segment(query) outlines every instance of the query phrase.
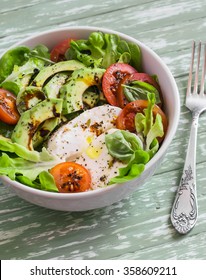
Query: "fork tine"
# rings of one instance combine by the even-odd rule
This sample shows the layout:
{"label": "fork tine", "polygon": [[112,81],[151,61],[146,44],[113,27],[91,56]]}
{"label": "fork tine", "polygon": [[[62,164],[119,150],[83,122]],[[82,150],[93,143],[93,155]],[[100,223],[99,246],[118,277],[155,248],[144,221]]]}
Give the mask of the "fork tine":
{"label": "fork tine", "polygon": [[195,78],[194,85],[193,94],[197,94],[198,89],[199,73],[200,60],[201,46],[201,40],[198,45],[197,62],[196,70],[195,74]]}
{"label": "fork tine", "polygon": [[206,67],[206,44],[204,44],[204,58],[202,72],[201,85],[200,90],[200,94],[203,95],[204,95],[204,87],[205,81]]}
{"label": "fork tine", "polygon": [[186,94],[189,95],[191,94],[191,88],[192,80],[192,76],[194,61],[195,45],[195,41],[192,41],[192,50],[191,61],[190,65],[189,74],[188,81],[187,90]]}

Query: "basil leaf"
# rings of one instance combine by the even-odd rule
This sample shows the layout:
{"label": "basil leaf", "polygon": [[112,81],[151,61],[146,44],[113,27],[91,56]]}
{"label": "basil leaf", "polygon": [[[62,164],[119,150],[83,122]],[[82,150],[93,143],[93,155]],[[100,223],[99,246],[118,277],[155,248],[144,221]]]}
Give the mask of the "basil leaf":
{"label": "basil leaf", "polygon": [[116,131],[112,133],[105,136],[105,142],[109,153],[114,157],[121,161],[126,162],[130,161],[131,158],[136,150],[141,149],[142,149],[142,143],[138,136],[134,134],[127,131],[121,130],[116,130]]}
{"label": "basil leaf", "polygon": [[124,88],[124,94],[128,100],[129,101],[131,102],[137,100],[147,100],[147,97],[148,93],[154,93],[155,95],[156,102],[157,104],[161,102],[159,93],[157,89],[153,86],[145,82],[141,81],[135,81],[128,85],[122,85]]}

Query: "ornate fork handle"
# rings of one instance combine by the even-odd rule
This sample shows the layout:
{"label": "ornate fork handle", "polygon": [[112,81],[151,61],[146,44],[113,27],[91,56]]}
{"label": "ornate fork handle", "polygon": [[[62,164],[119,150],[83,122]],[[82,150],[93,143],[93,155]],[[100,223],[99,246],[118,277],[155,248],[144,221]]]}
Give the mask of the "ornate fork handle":
{"label": "ornate fork handle", "polygon": [[185,163],[182,176],[173,206],[171,214],[171,221],[176,230],[181,234],[185,234],[189,232],[194,226],[197,220],[198,210],[197,205],[196,182],[196,154],[197,132],[198,126],[199,112],[194,112],[193,115],[188,145]]}

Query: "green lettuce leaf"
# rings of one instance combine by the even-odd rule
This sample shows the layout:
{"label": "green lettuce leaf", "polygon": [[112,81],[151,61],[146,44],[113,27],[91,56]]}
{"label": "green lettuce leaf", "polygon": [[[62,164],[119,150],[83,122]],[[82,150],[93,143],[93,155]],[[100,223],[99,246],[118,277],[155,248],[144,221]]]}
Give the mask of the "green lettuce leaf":
{"label": "green lettuce leaf", "polygon": [[143,146],[141,141],[138,136],[134,134],[127,131],[121,130],[116,130],[116,131],[112,133],[105,136],[105,141],[108,151],[111,155],[119,160],[124,162],[128,162],[131,158],[136,150],[141,149],[142,149]]}
{"label": "green lettuce leaf", "polygon": [[57,188],[53,177],[50,173],[46,171],[42,171],[38,176],[36,180],[32,181],[32,180],[25,176],[21,175],[16,176],[16,180],[21,183],[25,185],[29,186],[33,188],[39,189],[47,191],[56,192],[58,192],[58,188]]}
{"label": "green lettuce leaf", "polygon": [[[127,42],[124,40],[120,40],[117,50],[122,54],[126,53],[129,54],[130,58],[129,63],[131,65],[136,69],[139,71],[137,72],[142,72],[142,56],[140,47],[135,44],[128,42]],[[123,62],[126,63],[128,62]]]}
{"label": "green lettuce leaf", "polygon": [[130,169],[127,175],[121,176],[121,175],[111,178],[109,182],[109,185],[116,183],[123,183],[131,180],[135,178],[140,176],[140,174],[144,171],[145,167],[145,165],[143,164],[133,164]]}
{"label": "green lettuce leaf", "polygon": [[119,169],[119,173],[117,177],[111,178],[109,184],[118,183],[122,183],[133,179],[141,174],[145,168],[145,164],[149,161],[150,157],[149,153],[143,150],[143,146],[142,142],[138,136],[133,133],[127,131],[121,130],[117,130],[113,133],[105,135],[105,142],[109,153],[115,158],[128,164],[124,167]]}
{"label": "green lettuce leaf", "polygon": [[76,59],[80,61],[89,67],[108,68],[112,64],[117,62],[128,63],[140,71],[142,67],[142,59],[140,47],[136,45],[128,43],[124,40],[120,40],[119,36],[115,34],[105,34],[101,32],[92,32],[87,40],[81,40],[71,41],[70,46],[65,55],[67,59]]}
{"label": "green lettuce leaf", "polygon": [[48,152],[44,147],[41,152],[35,151],[28,151],[25,147],[13,142],[9,139],[0,135],[0,175],[4,175],[8,176],[11,180],[16,180],[28,186],[35,188],[51,191],[58,191],[56,186],[52,175],[47,171],[60,162],[60,160],[55,157]]}
{"label": "green lettuce leaf", "polygon": [[35,46],[31,51],[31,52],[27,54],[29,56],[27,57],[32,57],[42,61],[46,64],[45,65],[55,64],[54,63],[56,62],[51,61],[50,58],[50,54],[49,50],[46,46],[42,44],[39,44]]}
{"label": "green lettuce leaf", "polygon": [[31,51],[30,50],[28,47],[24,46],[19,46],[17,47],[9,50],[1,57],[0,62],[0,83],[6,79],[12,72],[14,67],[14,65],[22,66],[28,59],[26,55],[27,54]]}
{"label": "green lettuce leaf", "polygon": [[43,171],[47,171],[58,163],[60,162],[56,160],[51,161],[33,162],[19,157],[13,158],[9,157],[9,155],[3,152],[0,158],[0,175],[5,175],[9,177],[10,179],[15,180],[16,176],[16,175],[20,175],[20,174],[27,177],[28,178],[32,181],[36,179],[39,174]]}
{"label": "green lettuce leaf", "polygon": [[159,114],[157,114],[155,120],[155,121],[152,126],[147,135],[146,142],[146,150],[149,150],[150,148],[150,146],[154,139],[156,139],[158,137],[162,137],[164,135],[164,131],[162,121],[161,115]]}
{"label": "green lettuce leaf", "polygon": [[43,190],[57,192],[58,192],[58,188],[57,188],[55,183],[54,178],[50,173],[46,171],[42,171],[39,175],[39,179],[42,191]]}
{"label": "green lettuce leaf", "polygon": [[148,153],[146,151],[142,150],[136,150],[133,154],[129,162],[126,167],[120,168],[119,169],[119,175],[115,177],[111,178],[109,184],[118,183],[122,183],[133,179],[140,176],[140,174],[144,171],[145,167],[145,164],[149,161],[150,157]]}
{"label": "green lettuce leaf", "polygon": [[[164,134],[164,132],[161,115],[157,114],[154,121],[153,114],[153,109],[155,102],[155,97],[154,93],[148,93],[148,106],[144,111],[144,113],[137,113],[135,117],[135,127],[137,132],[140,136],[140,137],[145,143],[145,150],[149,152],[151,148],[152,149],[151,155],[154,155],[154,152],[158,152],[157,151],[159,147],[156,140],[154,143],[154,140],[158,137],[162,137]],[[152,148],[151,146],[152,142],[153,143]]]}
{"label": "green lettuce leaf", "polygon": [[158,90],[153,86],[145,82],[141,81],[135,81],[130,84],[131,85],[124,84],[126,85],[122,85],[124,89],[124,94],[128,100],[129,101],[131,102],[137,100],[146,100],[148,99],[147,96],[149,92],[152,93],[156,94],[155,95],[156,102],[157,104],[161,102]]}
{"label": "green lettuce leaf", "polygon": [[49,161],[53,161],[57,159],[47,151],[46,148],[43,147],[42,151],[41,152],[35,151],[31,151],[29,150],[25,147],[19,144],[15,143],[13,143],[9,138],[3,137],[1,134],[0,137],[0,151],[14,153],[21,158],[30,161],[34,162]]}
{"label": "green lettuce leaf", "polygon": [[17,181],[23,184],[33,188],[40,189],[41,189],[41,184],[38,182],[36,181],[38,180],[34,181],[33,181],[27,177],[22,175],[18,175],[15,177],[16,181]]}
{"label": "green lettuce leaf", "polygon": [[159,143],[156,137],[155,140],[154,138],[150,146],[148,151],[147,151],[150,157],[150,159],[155,155],[159,148]]}

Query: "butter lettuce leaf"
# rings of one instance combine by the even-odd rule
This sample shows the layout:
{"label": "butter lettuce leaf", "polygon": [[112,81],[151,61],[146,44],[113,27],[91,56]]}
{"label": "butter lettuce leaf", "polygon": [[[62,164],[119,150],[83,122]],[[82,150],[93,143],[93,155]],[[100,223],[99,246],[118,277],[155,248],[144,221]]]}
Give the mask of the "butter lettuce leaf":
{"label": "butter lettuce leaf", "polygon": [[22,175],[20,175],[16,176],[16,180],[21,183],[25,185],[29,186],[33,188],[39,189],[47,191],[58,192],[58,188],[57,188],[53,177],[50,173],[46,171],[42,171],[37,178],[37,180],[33,181],[27,177]]}
{"label": "butter lettuce leaf", "polygon": [[117,130],[113,133],[109,134],[105,136],[105,142],[108,149],[109,154],[118,160],[126,163],[126,166],[122,168],[119,168],[119,173],[117,177],[111,178],[109,184],[126,182],[135,178],[139,176],[144,170],[147,163],[154,155],[158,151],[159,147],[158,137],[162,137],[164,135],[164,131],[161,117],[158,113],[154,118],[153,113],[153,109],[156,100],[154,91],[147,93],[148,101],[148,105],[146,109],[141,113],[137,113],[135,117],[135,125],[137,134],[131,133],[128,131],[121,130]]}
{"label": "butter lettuce leaf", "polygon": [[76,59],[80,61],[89,67],[108,68],[112,64],[118,62],[124,63],[128,63],[134,67],[139,71],[142,69],[142,57],[140,48],[135,44],[129,43],[124,40],[121,40],[117,34],[109,34],[98,31],[96,32],[92,32],[87,40],[81,40],[71,41],[70,46],[65,55],[67,59]]}
{"label": "butter lettuce leaf", "polygon": [[28,47],[24,46],[20,46],[9,50],[1,57],[0,62],[0,83],[6,79],[8,75],[10,75],[12,72],[15,64],[16,65],[21,66],[29,59],[25,56],[30,52],[30,49]]}
{"label": "butter lettuce leaf", "polygon": [[35,188],[51,191],[58,191],[56,186],[52,175],[47,171],[60,162],[60,160],[55,157],[48,152],[44,147],[41,152],[35,151],[29,151],[24,147],[16,143],[11,142],[11,140],[0,135],[0,176],[6,175],[12,180],[16,180],[28,186]]}
{"label": "butter lettuce leaf", "polygon": [[140,174],[144,171],[145,167],[145,165],[149,160],[150,158],[149,153],[143,150],[136,150],[133,154],[129,162],[126,167],[120,168],[119,169],[119,175],[115,177],[111,178],[109,184],[117,183],[121,183],[126,182],[140,176]]}
{"label": "butter lettuce leaf", "polygon": [[128,85],[126,84],[122,85],[124,90],[124,94],[129,101],[131,102],[137,100],[146,100],[148,99],[147,96],[149,92],[151,92],[155,94],[156,104],[157,102],[157,104],[161,102],[159,93],[157,89],[149,83],[141,81],[135,81]]}
{"label": "butter lettuce leaf", "polygon": [[129,162],[135,151],[139,149],[142,149],[143,145],[142,142],[137,135],[133,134],[128,131],[120,130],[116,130],[116,131],[112,133],[105,136],[105,141],[109,154],[121,161],[125,162]]}
{"label": "butter lettuce leaf", "polygon": [[105,135],[105,142],[108,149],[109,154],[110,154],[115,158],[127,164],[124,168],[119,168],[119,172],[118,176],[111,178],[109,184],[118,183],[122,183],[133,179],[141,174],[144,170],[145,164],[149,161],[150,157],[149,153],[143,150],[143,146],[142,142],[138,136],[128,131],[121,130],[117,130],[113,133]]}
{"label": "butter lettuce leaf", "polygon": [[146,150],[149,150],[150,148],[150,146],[154,139],[156,139],[158,137],[162,137],[164,135],[164,131],[162,122],[162,118],[161,118],[160,114],[157,114],[155,120],[155,121],[148,133],[146,139]]}
{"label": "butter lettuce leaf", "polygon": [[58,163],[60,162],[55,160],[51,161],[34,162],[18,157],[13,158],[8,155],[9,154],[3,153],[2,154],[0,158],[0,175],[7,175],[10,179],[15,180],[16,176],[21,174],[21,175],[25,176],[31,180],[35,180],[39,174],[43,171],[47,171]]}
{"label": "butter lettuce leaf", "polygon": [[35,151],[31,151],[29,150],[25,147],[17,143],[12,142],[9,138],[3,137],[1,134],[0,136],[0,151],[14,153],[21,158],[29,161],[36,162],[47,161],[51,161],[56,160],[56,157],[55,157],[49,153],[45,147],[43,147],[41,152]]}
{"label": "butter lettuce leaf", "polygon": [[[158,150],[159,146],[157,145],[157,141],[153,142],[156,138],[161,137],[164,135],[164,130],[161,115],[157,114],[154,120],[153,113],[153,108],[155,104],[155,94],[153,93],[148,93],[148,106],[144,111],[143,113],[137,113],[135,116],[135,127],[137,132],[140,136],[140,137],[145,143],[145,150],[149,152],[151,148],[152,150],[151,155],[154,155],[154,152]],[[151,147],[152,142],[153,146]]]}

